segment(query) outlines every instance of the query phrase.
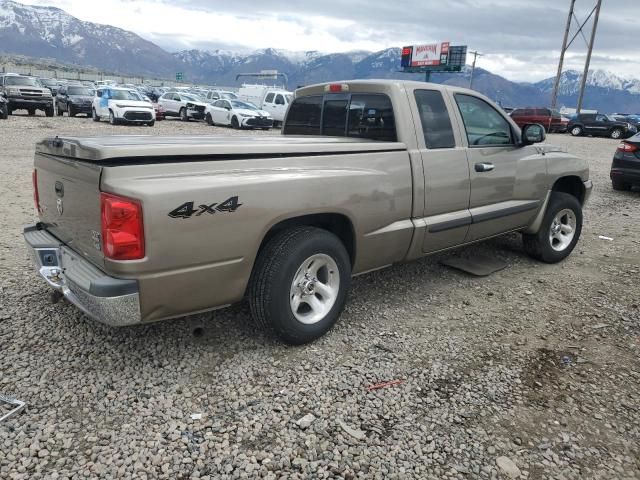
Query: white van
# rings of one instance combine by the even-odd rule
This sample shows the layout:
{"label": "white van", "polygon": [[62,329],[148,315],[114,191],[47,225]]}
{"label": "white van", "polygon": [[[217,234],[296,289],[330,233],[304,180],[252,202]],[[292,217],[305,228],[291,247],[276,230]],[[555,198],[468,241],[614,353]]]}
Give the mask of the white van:
{"label": "white van", "polygon": [[275,122],[283,122],[288,108],[293,99],[293,93],[277,87],[271,87],[263,85],[244,85],[239,89],[238,96],[240,99],[254,104],[260,109],[268,112]]}

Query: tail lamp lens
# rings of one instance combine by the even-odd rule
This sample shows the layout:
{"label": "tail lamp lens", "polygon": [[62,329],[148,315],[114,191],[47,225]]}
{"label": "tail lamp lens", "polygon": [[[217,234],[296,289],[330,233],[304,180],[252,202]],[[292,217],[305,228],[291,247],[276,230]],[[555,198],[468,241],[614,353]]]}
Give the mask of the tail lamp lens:
{"label": "tail lamp lens", "polygon": [[637,151],[639,149],[636,145],[629,143],[625,142],[621,142],[623,143],[620,143],[617,150],[621,152],[629,153]]}
{"label": "tail lamp lens", "polygon": [[33,191],[33,196],[35,208],[37,213],[40,214],[41,212],[39,201],[38,180],[37,171],[35,168],[32,173]]}
{"label": "tail lamp lens", "polygon": [[142,211],[142,206],[139,201],[107,193],[101,193],[101,219],[103,251],[106,257],[115,260],[131,260],[144,258],[145,252],[144,233]]}

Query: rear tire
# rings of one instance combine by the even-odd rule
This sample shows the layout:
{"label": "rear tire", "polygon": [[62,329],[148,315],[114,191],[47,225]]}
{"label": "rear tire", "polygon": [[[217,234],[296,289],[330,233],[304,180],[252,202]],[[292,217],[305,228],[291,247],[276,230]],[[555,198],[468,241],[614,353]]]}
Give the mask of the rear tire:
{"label": "rear tire", "polygon": [[561,261],[571,253],[580,237],[583,218],[581,205],[577,198],[572,195],[561,192],[552,192],[540,229],[537,234],[523,234],[523,243],[525,251],[532,257],[546,263],[556,263]]}
{"label": "rear tire", "polygon": [[631,185],[624,182],[620,180],[612,180],[612,186],[613,190],[620,191],[625,191],[630,190],[631,186]]}
{"label": "rear tire", "polygon": [[28,110],[28,115],[31,116],[35,115],[35,109],[28,109],[27,112]]}
{"label": "rear tire", "polygon": [[8,119],[8,107],[7,109],[6,106],[2,108],[0,108],[0,119],[4,119],[4,120]]}
{"label": "rear tire", "polygon": [[343,244],[334,234],[322,229],[304,226],[294,228],[278,233],[268,242],[257,259],[251,279],[249,294],[249,304],[253,318],[259,326],[274,333],[283,342],[293,345],[308,343],[320,337],[333,327],[343,310],[351,281],[351,265],[349,256]]}
{"label": "rear tire", "polygon": [[62,116],[64,112],[60,107],[60,106],[57,102],[55,106],[55,111],[57,116]]}
{"label": "rear tire", "polygon": [[153,127],[155,125],[155,121],[150,121],[152,122],[148,122],[147,124],[149,127]]}
{"label": "rear tire", "polygon": [[189,119],[186,108],[184,108],[184,107],[180,109],[179,114],[181,120],[186,122],[190,120]]}
{"label": "rear tire", "polygon": [[74,110],[72,105],[68,105],[68,115],[69,117],[73,117],[77,114],[76,113]]}
{"label": "rear tire", "polygon": [[92,118],[94,122],[100,122],[100,117],[98,116],[96,111],[95,108],[92,108]]}
{"label": "rear tire", "polygon": [[582,135],[583,129],[582,131],[582,127],[578,126],[574,126],[570,131],[571,135],[574,136],[578,136]]}
{"label": "rear tire", "polygon": [[45,108],[45,113],[46,117],[53,117],[54,115],[55,114],[53,105],[52,105],[49,107]]}
{"label": "rear tire", "polygon": [[620,139],[622,136],[622,130],[618,128],[616,128],[612,130],[610,134],[610,138],[615,139]]}

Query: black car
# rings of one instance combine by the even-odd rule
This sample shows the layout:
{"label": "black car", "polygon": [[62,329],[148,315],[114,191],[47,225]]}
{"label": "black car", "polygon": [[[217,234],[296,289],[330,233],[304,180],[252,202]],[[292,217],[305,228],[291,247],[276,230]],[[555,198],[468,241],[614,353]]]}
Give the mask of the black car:
{"label": "black car", "polygon": [[612,185],[614,190],[628,190],[633,186],[640,186],[640,133],[621,142],[614,155],[610,175]]}
{"label": "black car", "polygon": [[617,121],[630,123],[631,124],[636,127],[636,128],[640,133],[640,118],[639,116],[623,114],[614,114],[610,116]]}
{"label": "black car", "polygon": [[587,135],[609,137],[615,139],[627,138],[637,133],[636,127],[628,122],[624,121],[618,121],[608,115],[600,114],[577,114],[569,123],[567,127],[568,131],[574,136]]}
{"label": "black car", "polygon": [[65,111],[71,117],[81,113],[90,116],[92,112],[92,103],[94,95],[94,91],[91,89],[81,85],[69,85],[65,86],[61,86],[55,100],[56,101],[57,113],[60,117]]}
{"label": "black car", "polygon": [[43,78],[39,78],[38,81],[43,87],[48,88],[51,92],[52,96],[55,97],[60,87],[59,81],[56,79]]}
{"label": "black car", "polygon": [[7,119],[8,117],[8,102],[5,97],[1,94],[0,95],[0,120],[3,119]]}

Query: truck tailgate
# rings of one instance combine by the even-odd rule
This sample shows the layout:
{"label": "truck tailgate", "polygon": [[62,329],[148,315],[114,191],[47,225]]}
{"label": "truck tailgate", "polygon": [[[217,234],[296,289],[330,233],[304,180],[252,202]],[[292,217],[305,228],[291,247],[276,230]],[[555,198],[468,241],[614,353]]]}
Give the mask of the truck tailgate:
{"label": "truck tailgate", "polygon": [[35,157],[35,167],[40,209],[40,219],[48,231],[71,248],[98,266],[104,265],[100,239],[101,223],[100,196],[100,179],[102,166],[69,158],[59,157],[38,152]]}

